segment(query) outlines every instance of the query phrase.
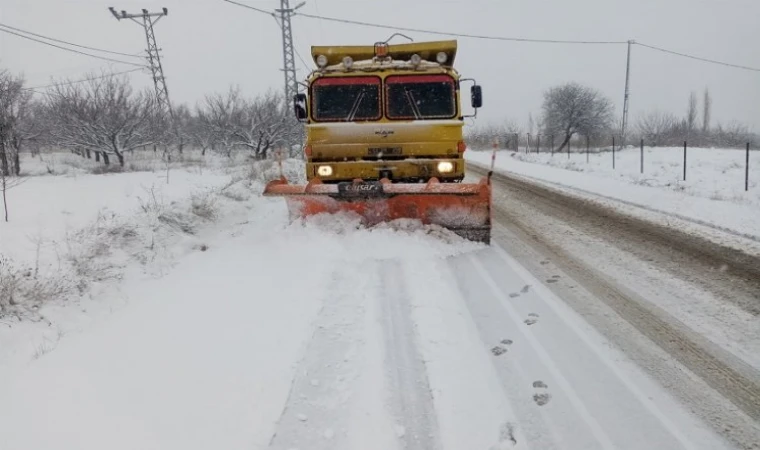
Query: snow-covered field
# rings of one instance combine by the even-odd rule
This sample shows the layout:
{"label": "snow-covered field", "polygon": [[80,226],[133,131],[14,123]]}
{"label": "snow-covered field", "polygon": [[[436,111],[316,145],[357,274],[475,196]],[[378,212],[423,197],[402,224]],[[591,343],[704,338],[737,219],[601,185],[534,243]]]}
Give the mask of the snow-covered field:
{"label": "snow-covered field", "polygon": [[[62,294],[8,306],[0,321],[0,449],[26,450],[153,449],[338,449],[467,448],[497,450],[512,448],[728,449],[727,445],[661,387],[645,375],[500,248],[466,242],[449,233],[404,222],[366,230],[350,217],[323,217],[289,224],[283,200],[260,197],[263,178],[273,178],[276,167],[216,165],[214,169],[175,168],[167,185],[162,171],[91,175],[75,171],[66,175],[32,177],[10,192],[11,222],[0,224],[0,253],[12,258],[19,286],[29,288],[54,279],[70,288]],[[301,164],[290,160],[285,170],[294,179]]]}
{"label": "snow-covered field", "polygon": [[[750,155],[750,181],[748,193],[744,189],[745,152],[740,150],[690,148],[687,152],[687,179],[683,182],[683,148],[644,148],[644,174],[640,173],[640,150],[632,147],[615,153],[615,169],[612,168],[612,152],[591,153],[586,163],[586,153],[556,154],[529,154],[498,150],[495,165],[497,169],[562,187],[571,188],[573,192],[590,194],[594,197],[612,199],[654,212],[662,212],[674,221],[680,219],[760,242],[760,152],[754,150]],[[482,165],[491,165],[491,150],[485,151],[469,151],[465,153],[467,160]]]}

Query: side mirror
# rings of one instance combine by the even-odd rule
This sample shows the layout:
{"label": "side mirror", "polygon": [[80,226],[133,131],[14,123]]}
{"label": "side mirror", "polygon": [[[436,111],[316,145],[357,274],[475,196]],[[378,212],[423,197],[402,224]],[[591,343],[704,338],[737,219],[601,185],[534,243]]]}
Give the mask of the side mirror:
{"label": "side mirror", "polygon": [[295,95],[293,99],[294,103],[294,109],[295,115],[298,120],[304,120],[307,118],[306,99],[306,94],[302,93],[298,93],[300,94]]}
{"label": "side mirror", "polygon": [[476,109],[482,107],[482,89],[480,85],[473,85],[471,88],[471,101],[472,107]]}

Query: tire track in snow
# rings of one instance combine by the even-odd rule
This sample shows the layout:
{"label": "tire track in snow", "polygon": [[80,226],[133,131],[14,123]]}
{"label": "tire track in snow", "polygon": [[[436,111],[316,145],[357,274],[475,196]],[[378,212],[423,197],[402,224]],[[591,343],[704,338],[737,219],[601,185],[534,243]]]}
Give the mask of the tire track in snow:
{"label": "tire track in snow", "polygon": [[332,275],[333,281],[327,290],[323,305],[316,321],[313,335],[306,346],[305,353],[297,368],[287,400],[268,448],[285,450],[296,449],[327,449],[343,448],[350,432],[347,424],[354,392],[353,387],[360,375],[361,368],[357,361],[361,356],[360,348],[364,343],[362,325],[367,306],[367,293],[371,288],[371,277],[361,278],[343,271],[335,271]]}
{"label": "tire track in snow", "polygon": [[405,278],[398,261],[381,262],[380,270],[383,295],[379,296],[383,302],[381,307],[384,333],[386,368],[392,401],[392,410],[396,416],[397,432],[405,450],[432,450],[441,448],[437,419],[424,360],[418,350],[408,294],[405,285]]}
{"label": "tire track in snow", "polygon": [[[419,347],[424,359],[437,413],[441,442],[446,450],[472,449],[487,450],[531,450],[524,432],[524,422],[535,423],[531,416],[540,413],[525,400],[515,407],[515,396],[509,399],[504,387],[520,389],[517,383],[504,383],[503,378],[493,363],[493,355],[485,347],[481,329],[474,321],[459,287],[456,275],[452,270],[451,259],[442,259],[427,263],[407,262],[403,265]],[[555,447],[544,446],[540,450],[550,450]],[[543,429],[533,434],[546,435]]]}

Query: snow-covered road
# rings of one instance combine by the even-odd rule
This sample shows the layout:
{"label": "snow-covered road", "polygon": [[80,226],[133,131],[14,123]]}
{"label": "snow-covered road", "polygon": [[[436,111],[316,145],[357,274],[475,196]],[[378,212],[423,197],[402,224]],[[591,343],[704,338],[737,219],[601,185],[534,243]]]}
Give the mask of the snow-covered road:
{"label": "snow-covered road", "polygon": [[448,234],[406,226],[363,230],[348,218],[318,218],[308,223],[288,225],[284,204],[276,199],[252,198],[244,220],[229,221],[218,235],[202,237],[207,250],[186,253],[167,275],[159,278],[128,276],[120,293],[124,305],[86,325],[65,331],[55,346],[40,351],[23,364],[0,365],[0,450],[253,449],[536,449],[755,449],[760,435],[757,419],[754,317],[743,303],[726,304],[711,318],[718,291],[699,290],[676,294],[685,281],[668,272],[662,255],[652,251],[645,265],[637,252],[613,247],[607,239],[627,245],[625,233],[609,236],[530,196],[502,183],[497,187],[494,242],[490,247],[464,242]]}
{"label": "snow-covered road", "polygon": [[131,303],[96,326],[63,338],[55,350],[0,377],[0,448],[7,449],[289,449],[458,449],[549,448],[564,449],[720,449],[725,445],[589,327],[497,245],[491,248],[444,242],[427,235],[386,230],[366,231],[325,225],[280,229],[271,217],[255,225],[241,225],[234,238],[219,239],[207,252],[191,254],[167,277],[142,283],[127,292]]}

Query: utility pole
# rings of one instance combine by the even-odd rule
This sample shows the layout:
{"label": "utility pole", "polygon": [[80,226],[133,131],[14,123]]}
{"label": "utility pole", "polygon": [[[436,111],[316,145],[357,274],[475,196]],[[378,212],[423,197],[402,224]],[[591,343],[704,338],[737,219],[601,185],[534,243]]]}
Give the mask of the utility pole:
{"label": "utility pole", "polygon": [[291,10],[289,0],[280,0],[281,5],[280,9],[274,10],[279,14],[279,18],[282,35],[283,59],[283,68],[285,85],[284,90],[286,101],[291,101],[298,92],[298,85],[296,73],[294,51],[291,22],[291,18],[297,8],[304,6],[305,2],[302,2]]}
{"label": "utility pole", "polygon": [[627,44],[627,59],[626,72],[625,89],[623,110],[622,125],[621,133],[622,137],[622,146],[625,146],[626,135],[627,131],[628,119],[629,104],[630,90],[630,72],[631,52],[632,46],[636,42],[633,40],[629,40]]}
{"label": "utility pole", "polygon": [[[295,63],[293,39],[291,21],[292,16],[296,15],[296,11],[305,5],[305,1],[301,2],[291,9],[290,4],[290,0],[280,0],[280,8],[273,11],[275,12],[265,10],[238,2],[233,0],[223,0],[226,2],[272,16],[281,29],[282,38],[283,60],[284,86],[285,102],[292,102],[299,89],[297,78]],[[287,133],[285,137],[287,147],[290,152],[297,139]],[[303,128],[301,127],[299,133],[302,146],[303,144]]]}
{"label": "utility pole", "polygon": [[144,28],[147,44],[147,56],[152,74],[155,88],[157,107],[157,112],[161,122],[168,117],[178,139],[180,154],[182,149],[181,137],[176,122],[173,109],[171,105],[168,88],[166,82],[160,56],[160,52],[155,38],[154,27],[157,22],[163,17],[168,15],[168,8],[162,8],[162,12],[150,13],[147,9],[142,9],[142,13],[138,14],[129,14],[123,10],[118,14],[112,6],[108,8],[117,20],[127,19],[131,20]]}

